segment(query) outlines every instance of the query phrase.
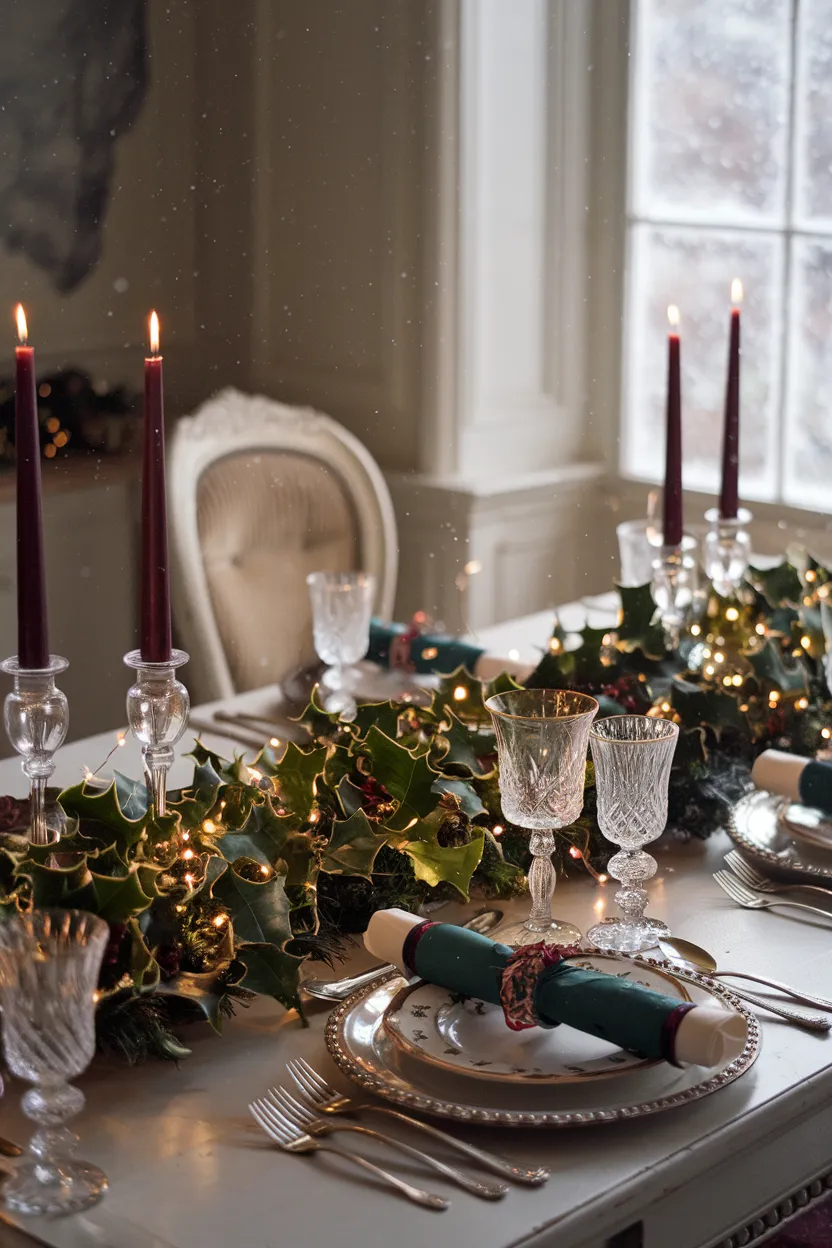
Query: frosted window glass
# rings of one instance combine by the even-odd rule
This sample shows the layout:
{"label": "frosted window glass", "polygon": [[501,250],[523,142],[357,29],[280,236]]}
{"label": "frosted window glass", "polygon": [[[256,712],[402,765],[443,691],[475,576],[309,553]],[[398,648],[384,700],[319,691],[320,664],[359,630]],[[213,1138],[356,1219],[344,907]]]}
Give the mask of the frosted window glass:
{"label": "frosted window glass", "polygon": [[791,5],[788,0],[641,0],[636,11],[636,55],[633,89],[635,120],[633,155],[633,207],[636,215],[663,219],[735,224],[781,224],[786,204],[791,58]]}
{"label": "frosted window glass", "polygon": [[742,371],[741,492],[747,499],[772,499],[777,487],[778,413],[782,330],[780,314],[784,243],[778,235],[641,225],[631,230],[630,275],[626,324],[629,328],[626,356],[628,362],[627,397],[622,461],[626,474],[650,480],[661,480],[664,470],[664,416],[666,393],[667,305],[676,302],[682,312],[684,487],[716,492],[718,490],[727,359],[731,279],[740,276],[749,295],[743,307]]}
{"label": "frosted window glass", "polygon": [[793,292],[788,402],[786,407],[784,499],[788,502],[832,512],[832,238],[805,238],[795,240],[793,258]]}
{"label": "frosted window glass", "polygon": [[796,168],[795,185],[797,218],[803,223],[832,229],[832,0],[803,0],[800,9],[796,104]]}

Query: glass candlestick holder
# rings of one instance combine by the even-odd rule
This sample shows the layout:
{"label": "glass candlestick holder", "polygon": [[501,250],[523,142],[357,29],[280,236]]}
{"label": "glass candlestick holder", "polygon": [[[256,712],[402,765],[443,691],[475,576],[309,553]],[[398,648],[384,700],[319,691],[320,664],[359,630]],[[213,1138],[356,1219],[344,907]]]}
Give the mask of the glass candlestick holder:
{"label": "glass candlestick holder", "polygon": [[697,541],[693,536],[684,535],[679,545],[662,545],[658,550],[652,564],[652,591],[665,632],[668,646],[673,649],[678,648],[681,632],[691,612],[698,586]]}
{"label": "glass candlestick holder", "polygon": [[46,784],[55,769],[54,754],[66,738],[69,716],[67,697],[56,687],[55,678],[69,667],[68,661],[60,656],[50,654],[48,667],[36,669],[22,668],[16,655],[0,664],[3,671],[12,676],[15,685],[4,702],[4,718],[7,735],[12,746],[22,759],[22,769],[30,782],[31,806],[29,841],[36,845],[49,845],[59,840],[65,824],[63,813],[57,804],[46,806]]}
{"label": "glass candlestick holder", "polygon": [[174,649],[169,660],[162,662],[147,662],[137,649],[124,656],[124,663],[136,671],[138,677],[127,693],[127,710],[129,726],[142,751],[146,781],[151,801],[157,818],[166,814],[166,791],[167,773],[175,758],[173,747],[183,734],[188,724],[190,702],[187,689],[176,677],[176,669],[188,662],[189,655],[183,651]]}
{"label": "glass candlestick holder", "polygon": [[717,508],[711,508],[704,514],[710,529],[704,539],[703,563],[705,571],[717,593],[724,597],[729,597],[736,593],[742,584],[749,565],[751,552],[751,541],[748,527],[752,520],[752,513],[744,508],[739,508],[736,516],[731,518],[722,517]]}

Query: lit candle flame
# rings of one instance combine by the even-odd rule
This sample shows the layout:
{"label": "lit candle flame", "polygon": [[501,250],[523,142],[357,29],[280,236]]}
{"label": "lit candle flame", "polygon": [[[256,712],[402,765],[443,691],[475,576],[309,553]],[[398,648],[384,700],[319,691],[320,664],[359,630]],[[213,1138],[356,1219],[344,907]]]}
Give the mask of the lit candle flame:
{"label": "lit candle flame", "polygon": [[739,278],[732,279],[731,290],[731,301],[734,306],[737,306],[741,304],[743,300],[743,287],[742,282]]}
{"label": "lit candle flame", "polygon": [[149,320],[149,336],[150,350],[152,355],[158,355],[160,338],[159,327],[159,319],[157,314],[154,309],[151,313]]}
{"label": "lit candle flame", "polygon": [[16,318],[19,344],[24,345],[27,343],[28,335],[27,323],[25,313],[21,303],[16,306]]}
{"label": "lit candle flame", "polygon": [[669,305],[667,309],[667,317],[671,328],[676,329],[680,326],[680,313],[678,307],[675,305]]}

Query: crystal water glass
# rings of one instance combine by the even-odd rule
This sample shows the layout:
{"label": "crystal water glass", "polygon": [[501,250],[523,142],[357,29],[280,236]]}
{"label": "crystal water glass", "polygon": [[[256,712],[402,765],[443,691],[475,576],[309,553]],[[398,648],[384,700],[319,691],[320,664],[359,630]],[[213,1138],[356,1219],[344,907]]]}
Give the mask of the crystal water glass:
{"label": "crystal water glass", "polygon": [[1,1187],[6,1206],[20,1213],[41,1214],[65,1213],[84,1208],[98,1200],[108,1186],[103,1171],[74,1157],[77,1137],[61,1124],[82,1109],[85,1096],[68,1082],[83,1072],[92,1060],[95,1046],[94,997],[101,963],[110,934],[107,922],[81,911],[45,909],[0,922],[0,995],[3,1007],[3,1044],[6,1062],[13,1074],[35,1085],[23,1095],[22,1105],[25,1113],[38,1124],[27,1155]]}
{"label": "crystal water glass", "polygon": [[315,572],[308,575],[307,582],[312,609],[315,651],[328,668],[322,679],[325,709],[348,717],[355,714],[356,705],[352,690],[354,681],[351,668],[366,656],[369,646],[369,632],[376,586],[375,576],[362,572]]}
{"label": "crystal water glass", "polygon": [[594,945],[602,949],[631,953],[653,948],[667,928],[664,923],[644,916],[648,895],[642,884],[656,873],[656,860],[641,847],[658,838],[666,825],[669,777],[679,732],[678,726],[669,720],[637,715],[622,715],[599,720],[592,726],[589,736],[595,772],[598,823],[605,838],[620,848],[607,864],[607,873],[623,885],[614,896],[622,915],[592,927],[587,935]]}
{"label": "crystal water glass", "polygon": [[530,830],[530,847],[533,859],[528,878],[532,904],[527,920],[501,926],[495,934],[503,943],[517,946],[541,941],[564,945],[579,943],[582,934],[574,925],[552,917],[552,899],[556,882],[556,870],[551,860],[555,831],[576,821],[583,807],[588,736],[591,723],[598,709],[598,702],[590,696],[569,691],[521,689],[491,696],[485,704],[493,719],[497,741],[502,811],[507,821]]}

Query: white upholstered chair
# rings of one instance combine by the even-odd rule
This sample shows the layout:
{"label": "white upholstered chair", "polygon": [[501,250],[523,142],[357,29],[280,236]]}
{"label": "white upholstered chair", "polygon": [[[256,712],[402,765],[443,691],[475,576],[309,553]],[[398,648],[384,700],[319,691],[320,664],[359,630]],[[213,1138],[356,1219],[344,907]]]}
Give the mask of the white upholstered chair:
{"label": "white upholstered chair", "polygon": [[309,571],[363,569],[377,576],[376,615],[389,620],[392,611],[397,569],[396,525],[390,497],[377,463],[359,441],[328,416],[227,388],[210,399],[193,416],[179,420],[172,438],[168,484],[174,615],[179,640],[191,656],[187,679],[193,702],[212,700],[281,680],[292,670],[315,659],[306,578]]}

